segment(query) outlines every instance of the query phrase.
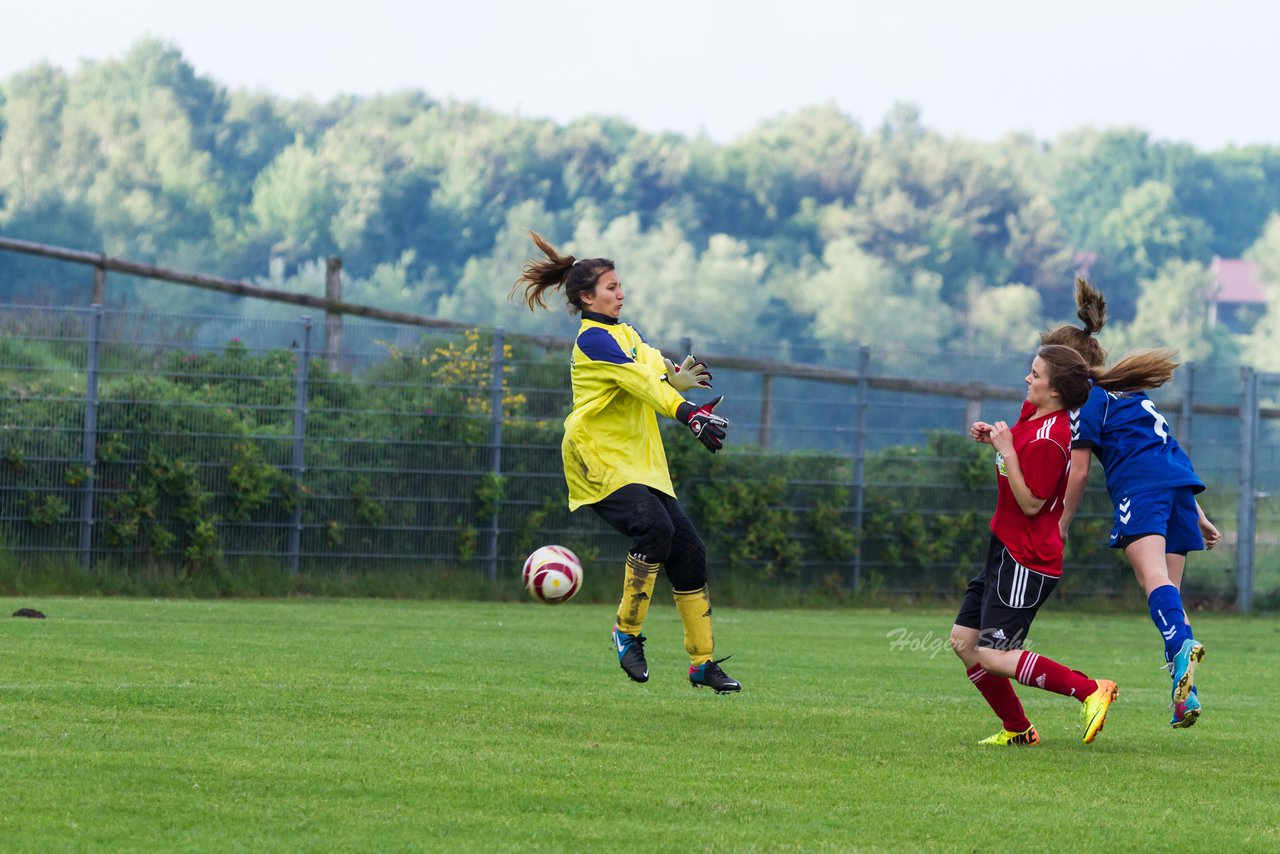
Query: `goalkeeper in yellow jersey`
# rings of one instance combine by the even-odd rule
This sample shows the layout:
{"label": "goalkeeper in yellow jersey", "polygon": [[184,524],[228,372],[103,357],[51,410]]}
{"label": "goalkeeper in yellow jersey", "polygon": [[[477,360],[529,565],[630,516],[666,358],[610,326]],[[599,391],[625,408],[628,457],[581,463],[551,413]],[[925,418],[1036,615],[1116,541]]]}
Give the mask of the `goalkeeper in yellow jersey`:
{"label": "goalkeeper in yellow jersey", "polygon": [[713,411],[720,397],[698,407],[680,394],[694,387],[709,388],[711,376],[703,364],[688,356],[678,367],[645,342],[638,331],[619,320],[625,296],[613,261],[603,258],[578,259],[561,255],[537,233],[531,237],[546,258],[529,261],[513,288],[530,308],[545,307],[544,293],[563,288],[570,310],[583,317],[571,356],[573,409],[566,419],[562,453],[571,511],[587,505],[610,525],[633,541],[626,557],[623,594],[612,636],[621,668],[636,683],[649,680],[642,630],[658,571],[665,566],[683,626],[685,647],[691,661],[688,678],[693,685],[712,687],[717,693],[738,692],[742,685],[727,675],[714,657],[705,545],[675,496],[657,423],[657,414],[683,422],[712,454],[722,446],[728,422]]}

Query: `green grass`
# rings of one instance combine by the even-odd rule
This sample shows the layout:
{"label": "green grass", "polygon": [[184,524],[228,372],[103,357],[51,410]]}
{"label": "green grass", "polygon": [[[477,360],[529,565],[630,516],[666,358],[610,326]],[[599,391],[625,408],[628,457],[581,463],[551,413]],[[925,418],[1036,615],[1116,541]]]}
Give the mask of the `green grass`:
{"label": "green grass", "polygon": [[[618,669],[607,636],[612,610],[606,605],[335,600],[205,601],[25,598],[0,600],[2,614],[27,605],[48,613],[48,620],[0,619],[0,843],[7,850],[360,850],[1059,850],[1068,848],[1274,850],[1280,843],[1278,620],[1205,614],[1195,624],[1208,649],[1200,680],[1206,711],[1198,727],[1176,732],[1167,728],[1167,678],[1159,670],[1158,636],[1144,615],[1082,616],[1064,611],[1043,613],[1032,636],[1040,653],[1120,684],[1120,698],[1096,744],[1081,745],[1076,702],[1030,689],[1019,690],[1044,742],[1035,749],[983,749],[974,743],[999,727],[952,654],[938,645],[950,628],[951,612],[717,610],[718,653],[736,653],[724,667],[746,686],[737,697],[691,689],[674,608],[659,600],[648,623],[651,682],[632,685]],[[915,649],[889,647],[895,629],[916,640]]]}

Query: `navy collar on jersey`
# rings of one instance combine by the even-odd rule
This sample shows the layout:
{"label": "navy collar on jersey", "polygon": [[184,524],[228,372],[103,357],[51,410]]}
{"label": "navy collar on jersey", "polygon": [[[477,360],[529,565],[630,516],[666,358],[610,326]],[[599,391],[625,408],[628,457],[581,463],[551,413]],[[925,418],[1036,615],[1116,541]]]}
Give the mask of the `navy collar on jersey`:
{"label": "navy collar on jersey", "polygon": [[615,325],[620,322],[618,318],[614,318],[603,314],[585,310],[580,313],[583,319],[589,320],[609,325]]}

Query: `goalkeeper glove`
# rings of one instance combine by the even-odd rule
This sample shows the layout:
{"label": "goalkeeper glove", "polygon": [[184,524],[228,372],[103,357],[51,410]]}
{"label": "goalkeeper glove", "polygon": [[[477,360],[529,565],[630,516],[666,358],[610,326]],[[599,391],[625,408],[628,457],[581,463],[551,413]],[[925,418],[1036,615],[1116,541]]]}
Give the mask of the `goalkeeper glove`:
{"label": "goalkeeper glove", "polygon": [[699,361],[695,362],[693,355],[687,355],[681,365],[677,366],[669,359],[664,357],[663,361],[666,368],[666,378],[669,384],[677,391],[682,393],[694,387],[711,388],[712,375],[706,368],[705,363]]}
{"label": "goalkeeper glove", "polygon": [[699,408],[687,401],[681,404],[676,413],[677,419],[686,424],[693,433],[710,452],[714,453],[722,447],[728,425],[727,419],[712,412],[724,397],[720,395]]}

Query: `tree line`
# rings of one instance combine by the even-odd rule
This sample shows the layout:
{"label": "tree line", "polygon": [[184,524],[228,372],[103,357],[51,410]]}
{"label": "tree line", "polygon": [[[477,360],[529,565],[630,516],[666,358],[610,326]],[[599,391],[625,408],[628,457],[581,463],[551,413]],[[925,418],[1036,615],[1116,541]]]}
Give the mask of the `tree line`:
{"label": "tree line", "polygon": [[[535,228],[568,253],[615,258],[630,300],[627,317],[653,337],[742,342],[766,348],[788,342],[902,344],[924,351],[955,349],[998,355],[1025,352],[1045,325],[1072,317],[1073,276],[1084,272],[1108,294],[1113,320],[1102,339],[1113,351],[1159,344],[1174,346],[1184,359],[1243,361],[1265,370],[1280,370],[1280,286],[1242,329],[1210,324],[1213,256],[1256,259],[1266,280],[1280,285],[1280,144],[1204,152],[1133,129],[1082,129],[1049,142],[1013,134],[991,144],[943,136],[927,128],[915,107],[901,105],[871,128],[825,104],[766,121],[728,144],[670,133],[647,133],[616,117],[590,116],[566,124],[500,113],[411,91],[317,103],[234,90],[196,73],[178,48],[144,39],[122,57],[66,70],[39,63],[0,82],[0,231],[9,236],[97,251],[144,262],[240,278],[295,292],[323,293],[324,257],[344,258],[347,300],[523,331],[554,332],[573,328],[563,312],[533,314],[507,300],[507,291],[532,250],[526,231]],[[83,281],[34,259],[0,254],[0,290],[9,300],[80,304],[86,300]],[[219,296],[127,281],[111,289],[108,303],[156,311],[209,311]],[[234,310],[258,317],[292,310],[242,302]]]}

